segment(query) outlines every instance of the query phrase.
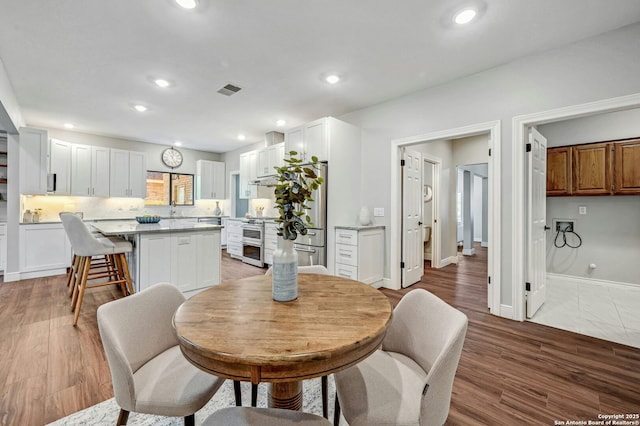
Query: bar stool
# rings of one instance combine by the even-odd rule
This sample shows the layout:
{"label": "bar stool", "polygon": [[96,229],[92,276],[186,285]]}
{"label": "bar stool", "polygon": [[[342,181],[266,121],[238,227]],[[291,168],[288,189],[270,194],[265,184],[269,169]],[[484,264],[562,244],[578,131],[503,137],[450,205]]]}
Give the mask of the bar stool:
{"label": "bar stool", "polygon": [[[75,260],[71,268],[70,287],[72,294],[72,309],[75,313],[73,326],[77,325],[83,298],[86,288],[110,285],[118,285],[125,296],[134,292],[125,253],[132,252],[132,244],[121,238],[109,238],[97,237],[93,234],[79,217],[71,213],[61,213],[60,217],[75,255]],[[104,257],[105,261],[92,263],[93,257]],[[109,280],[90,284],[87,282],[99,279],[107,279]]]}

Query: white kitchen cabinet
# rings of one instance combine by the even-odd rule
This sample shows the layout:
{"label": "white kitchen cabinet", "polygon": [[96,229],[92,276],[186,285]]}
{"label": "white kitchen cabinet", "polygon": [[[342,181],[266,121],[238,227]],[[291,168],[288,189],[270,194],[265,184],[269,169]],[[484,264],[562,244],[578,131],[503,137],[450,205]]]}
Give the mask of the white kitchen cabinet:
{"label": "white kitchen cabinet", "polygon": [[66,272],[66,268],[70,266],[72,254],[71,246],[64,229],[62,223],[53,223],[49,224],[20,225],[19,231],[20,245],[19,243],[20,253],[19,259],[20,270],[22,278],[29,278],[59,274]]}
{"label": "white kitchen cabinet", "polygon": [[292,129],[286,133],[285,146],[286,155],[292,150],[298,153],[297,157],[301,159],[305,162],[311,162],[313,155],[317,157],[319,161],[327,161],[329,156],[329,141],[330,129],[333,118],[329,117],[325,117],[311,122],[299,127]]}
{"label": "white kitchen cabinet", "polygon": [[6,223],[0,223],[0,270],[6,270],[6,253],[7,247],[6,230],[7,226]]}
{"label": "white kitchen cabinet", "polygon": [[226,247],[227,243],[227,226],[228,218],[221,218],[221,223],[222,227],[221,232],[221,246]]}
{"label": "white kitchen cabinet", "polygon": [[120,197],[145,198],[146,194],[146,162],[144,153],[117,149],[110,149],[110,176],[109,189],[111,197]]}
{"label": "white kitchen cabinet", "polygon": [[109,197],[110,171],[110,148],[85,145],[72,144],[71,155],[71,194],[79,196],[88,196]]}
{"label": "white kitchen cabinet", "polygon": [[72,144],[61,140],[51,139],[50,141],[49,158],[49,173],[55,175],[55,185],[53,193],[57,195],[67,195],[71,194],[71,156]]}
{"label": "white kitchen cabinet", "polygon": [[197,199],[215,199],[219,200],[225,198],[225,163],[221,162],[204,160],[198,160],[196,163],[196,193]]}
{"label": "white kitchen cabinet", "polygon": [[275,167],[281,167],[284,163],[285,142],[280,143],[269,146],[258,151],[258,156],[257,177],[274,176],[276,173]]}
{"label": "white kitchen cabinet", "polygon": [[139,268],[139,281],[137,291],[141,291],[154,284],[162,282],[170,282],[172,277],[171,273],[172,261],[171,263],[172,247],[171,234],[162,233],[164,234],[144,234],[140,236],[139,259],[138,258]]}
{"label": "white kitchen cabinet", "polygon": [[19,159],[19,171],[20,175],[19,188],[20,194],[46,194],[47,190],[48,154],[48,131],[24,127],[20,129],[19,148],[20,152]]}
{"label": "white kitchen cabinet", "polygon": [[144,234],[140,236],[139,282],[138,291],[142,290],[160,282],[169,282],[177,287],[183,293],[219,284],[221,263],[219,247],[220,241],[220,232],[173,232],[172,233]]}
{"label": "white kitchen cabinet", "polygon": [[227,219],[227,252],[231,257],[236,258],[242,258],[242,223],[243,223],[241,219]]}
{"label": "white kitchen cabinet", "polygon": [[334,275],[356,280],[380,287],[384,272],[384,236],[385,230],[384,226],[350,227],[335,226],[335,242],[336,240]]}
{"label": "white kitchen cabinet", "polygon": [[240,154],[239,160],[240,164],[239,187],[239,198],[246,199],[257,198],[257,186],[251,183],[257,179],[257,151],[250,151]]}
{"label": "white kitchen cabinet", "polygon": [[278,224],[273,221],[265,221],[264,251],[264,263],[269,265],[273,265],[273,255],[277,247],[277,243],[278,239],[277,230]]}

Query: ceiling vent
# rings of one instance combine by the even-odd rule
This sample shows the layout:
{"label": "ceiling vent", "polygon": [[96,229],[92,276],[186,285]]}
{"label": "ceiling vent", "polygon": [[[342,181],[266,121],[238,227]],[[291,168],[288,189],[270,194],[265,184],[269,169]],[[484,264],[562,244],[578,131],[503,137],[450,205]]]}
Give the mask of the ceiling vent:
{"label": "ceiling vent", "polygon": [[240,91],[242,89],[241,88],[232,84],[228,84],[223,87],[217,91],[219,93],[228,96],[230,96]]}

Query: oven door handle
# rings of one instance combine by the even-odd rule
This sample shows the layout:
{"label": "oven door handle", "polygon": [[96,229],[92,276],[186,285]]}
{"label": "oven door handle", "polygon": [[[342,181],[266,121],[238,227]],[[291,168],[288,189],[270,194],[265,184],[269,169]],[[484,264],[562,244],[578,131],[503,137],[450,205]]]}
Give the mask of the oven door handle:
{"label": "oven door handle", "polygon": [[294,247],[294,250],[307,253],[316,253],[316,250],[312,249],[306,249],[298,247]]}
{"label": "oven door handle", "polygon": [[244,239],[242,241],[243,246],[244,245],[256,247],[262,247],[262,243],[257,241]]}

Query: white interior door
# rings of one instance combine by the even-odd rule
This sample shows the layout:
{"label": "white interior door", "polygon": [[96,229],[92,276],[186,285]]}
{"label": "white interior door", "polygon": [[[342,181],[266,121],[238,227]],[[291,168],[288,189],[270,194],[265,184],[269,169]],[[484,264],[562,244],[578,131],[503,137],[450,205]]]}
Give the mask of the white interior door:
{"label": "white interior door", "polygon": [[546,219],[546,155],[547,141],[538,131],[532,128],[529,135],[529,142],[532,149],[527,153],[528,175],[528,188],[527,195],[528,199],[527,238],[528,251],[527,262],[527,281],[529,289],[526,293],[526,312],[527,318],[531,318],[546,300],[546,237],[545,233]]}
{"label": "white interior door", "polygon": [[402,179],[403,219],[402,252],[402,261],[405,265],[402,269],[402,287],[406,287],[417,282],[421,279],[424,270],[423,251],[422,208],[423,203],[422,188],[422,156],[420,152],[404,149],[403,159],[404,163]]}

